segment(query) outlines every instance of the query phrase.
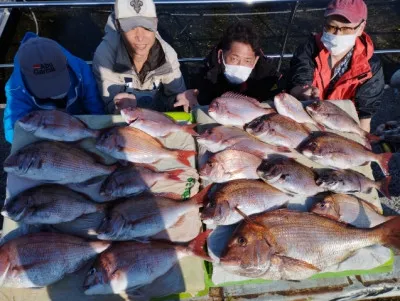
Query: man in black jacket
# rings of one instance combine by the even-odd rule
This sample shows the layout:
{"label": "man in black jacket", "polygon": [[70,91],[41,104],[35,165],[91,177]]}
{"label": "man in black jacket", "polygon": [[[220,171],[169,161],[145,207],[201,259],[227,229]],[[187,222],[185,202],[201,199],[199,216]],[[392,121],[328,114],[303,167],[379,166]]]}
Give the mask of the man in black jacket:
{"label": "man in black jacket", "polygon": [[237,92],[256,99],[261,102],[270,99],[280,91],[278,88],[278,82],[280,75],[276,70],[269,59],[265,58],[260,48],[257,35],[250,26],[241,23],[237,23],[230,26],[225,32],[219,44],[211,52],[206,59],[204,67],[196,77],[195,82],[195,89],[185,91],[177,96],[177,105],[183,105],[187,107],[191,107],[196,104],[207,105],[215,98],[220,96],[224,93],[230,91]]}

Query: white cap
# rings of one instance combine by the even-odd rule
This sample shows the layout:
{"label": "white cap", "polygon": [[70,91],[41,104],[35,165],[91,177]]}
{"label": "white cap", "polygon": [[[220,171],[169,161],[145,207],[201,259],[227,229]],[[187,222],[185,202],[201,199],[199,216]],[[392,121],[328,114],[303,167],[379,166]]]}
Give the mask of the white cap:
{"label": "white cap", "polygon": [[120,25],[121,29],[125,32],[129,31],[137,27],[143,27],[154,32],[158,31],[157,30],[157,18],[155,5],[152,0],[116,0],[114,8],[115,12],[115,16]]}

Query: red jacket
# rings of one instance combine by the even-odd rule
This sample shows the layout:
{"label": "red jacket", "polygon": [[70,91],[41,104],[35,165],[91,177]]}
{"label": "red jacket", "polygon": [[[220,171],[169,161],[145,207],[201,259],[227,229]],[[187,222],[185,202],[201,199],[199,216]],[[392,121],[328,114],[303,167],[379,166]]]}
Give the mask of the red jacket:
{"label": "red jacket", "polygon": [[331,95],[326,95],[327,90],[332,74],[332,73],[328,64],[328,59],[330,54],[321,41],[321,34],[316,36],[316,42],[320,51],[315,59],[317,67],[314,71],[314,75],[313,86],[319,88],[320,92],[320,99],[350,99],[354,101],[357,88],[366,81],[372,77],[371,67],[368,60],[372,57],[374,50],[373,44],[371,38],[364,33],[363,32],[361,38],[357,38],[349,69],[338,81],[335,85]]}

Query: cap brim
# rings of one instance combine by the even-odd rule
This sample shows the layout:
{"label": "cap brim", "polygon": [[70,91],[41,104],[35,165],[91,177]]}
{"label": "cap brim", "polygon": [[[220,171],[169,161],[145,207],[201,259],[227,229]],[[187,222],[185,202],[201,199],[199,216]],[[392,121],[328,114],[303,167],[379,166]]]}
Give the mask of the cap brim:
{"label": "cap brim", "polygon": [[68,68],[65,68],[65,70],[56,76],[53,76],[45,78],[36,78],[36,76],[30,76],[30,78],[26,80],[26,84],[32,94],[37,97],[43,99],[53,97],[68,92],[70,85],[70,80]]}
{"label": "cap brim", "polygon": [[127,32],[137,27],[142,27],[154,32],[158,31],[157,30],[157,19],[152,17],[148,17],[134,16],[136,17],[118,19],[119,22],[122,30],[125,32]]}
{"label": "cap brim", "polygon": [[343,17],[347,19],[350,23],[357,23],[361,22],[362,19],[357,19],[352,16],[351,12],[350,12],[347,10],[336,9],[332,9],[330,10],[326,10],[324,16],[326,17],[334,15],[338,15]]}

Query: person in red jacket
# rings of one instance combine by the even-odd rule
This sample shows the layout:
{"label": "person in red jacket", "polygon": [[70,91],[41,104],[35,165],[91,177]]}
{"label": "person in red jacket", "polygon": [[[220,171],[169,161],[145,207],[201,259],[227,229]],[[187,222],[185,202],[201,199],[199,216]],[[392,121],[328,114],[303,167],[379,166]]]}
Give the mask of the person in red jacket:
{"label": "person in red jacket", "polygon": [[314,99],[349,99],[353,101],[357,109],[361,122],[361,126],[365,131],[370,131],[370,120],[380,102],[384,87],[384,78],[381,64],[379,58],[374,55],[374,47],[371,38],[364,32],[367,18],[367,7],[363,0],[333,0],[328,6],[325,12],[325,22],[322,34],[315,35],[308,42],[297,49],[291,61],[290,73],[288,82],[291,94],[301,100]]}

